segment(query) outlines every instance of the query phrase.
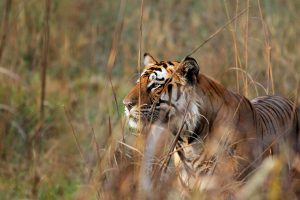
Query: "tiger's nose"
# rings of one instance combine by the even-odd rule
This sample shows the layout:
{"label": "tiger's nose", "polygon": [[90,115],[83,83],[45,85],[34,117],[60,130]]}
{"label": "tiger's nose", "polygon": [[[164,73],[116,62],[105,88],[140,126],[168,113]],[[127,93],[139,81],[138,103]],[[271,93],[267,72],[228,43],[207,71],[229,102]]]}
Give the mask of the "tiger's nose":
{"label": "tiger's nose", "polygon": [[133,102],[130,100],[125,99],[124,98],[123,103],[125,106],[125,108],[126,106],[128,110],[132,110],[131,109],[133,106]]}

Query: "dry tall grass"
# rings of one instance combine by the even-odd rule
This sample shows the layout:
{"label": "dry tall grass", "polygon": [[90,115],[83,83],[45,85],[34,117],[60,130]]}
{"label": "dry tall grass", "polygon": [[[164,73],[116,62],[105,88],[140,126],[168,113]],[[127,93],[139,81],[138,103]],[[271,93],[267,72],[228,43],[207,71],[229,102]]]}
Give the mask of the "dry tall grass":
{"label": "dry tall grass", "polygon": [[[141,1],[51,0],[28,0],[20,1],[2,0],[0,4],[0,133],[0,199],[101,199],[130,198],[135,199],[144,197],[180,199],[182,195],[176,187],[175,170],[171,161],[167,169],[167,173],[154,183],[151,191],[146,187],[149,183],[147,173],[149,158],[155,172],[165,158],[172,136],[168,133],[162,133],[160,151],[153,153],[146,134],[137,135],[129,131],[123,115],[122,99],[138,77],[138,55],[142,52],[150,52],[158,58],[172,60],[181,59],[204,41],[219,28],[249,5],[249,11],[228,26],[202,47],[193,55],[198,61],[202,72],[210,75],[228,87],[251,98],[259,95],[276,93],[296,100],[300,103],[298,96],[300,73],[300,29],[298,25],[300,3],[296,0],[292,1],[276,0],[254,0],[242,1],[238,0],[208,1],[189,0],[183,1],[143,1],[142,36],[140,30],[141,10]],[[244,187],[242,193],[258,199],[264,198],[275,199],[291,195],[277,175],[281,173],[281,157],[265,163],[262,168],[249,180],[257,186],[265,185],[265,187]],[[47,21],[49,25],[49,46],[45,50],[45,33]],[[191,198],[211,198],[206,194],[195,192]],[[50,3],[50,14],[48,20],[45,14],[46,1]],[[41,124],[39,103],[42,98],[43,119]],[[45,81],[45,96],[41,98],[42,79]],[[41,69],[46,66],[45,77],[41,79]],[[34,137],[38,134],[40,138],[37,145]],[[144,146],[152,154],[144,154]]]}

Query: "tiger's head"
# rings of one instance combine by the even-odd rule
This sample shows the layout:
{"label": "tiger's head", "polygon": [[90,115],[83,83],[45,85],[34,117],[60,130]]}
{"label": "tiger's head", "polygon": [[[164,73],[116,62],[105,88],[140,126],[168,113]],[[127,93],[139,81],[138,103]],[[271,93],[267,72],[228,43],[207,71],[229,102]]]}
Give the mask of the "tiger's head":
{"label": "tiger's head", "polygon": [[124,99],[123,103],[125,106],[125,113],[129,121],[129,126],[134,129],[138,128],[139,117],[142,125],[157,123],[166,124],[172,121],[176,125],[182,123],[177,120],[172,120],[177,118],[186,114],[187,114],[187,126],[195,126],[195,124],[198,119],[198,107],[195,100],[194,102],[195,86],[198,82],[199,67],[195,59],[187,56],[182,62],[174,61],[165,61],[157,62],[150,54],[144,53],[144,69],[136,84]]}

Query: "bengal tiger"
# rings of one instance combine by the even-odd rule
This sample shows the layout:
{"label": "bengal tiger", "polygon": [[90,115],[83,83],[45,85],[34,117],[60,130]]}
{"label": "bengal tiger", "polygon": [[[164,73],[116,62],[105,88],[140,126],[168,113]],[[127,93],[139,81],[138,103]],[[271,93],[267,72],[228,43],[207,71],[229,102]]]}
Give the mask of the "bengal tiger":
{"label": "bengal tiger", "polygon": [[191,189],[196,188],[207,190],[228,184],[228,180],[236,181],[241,180],[253,169],[257,167],[266,156],[277,154],[287,147],[290,151],[288,160],[300,152],[300,109],[292,101],[280,96],[261,96],[251,100],[226,88],[216,81],[200,72],[200,68],[195,58],[187,57],[181,61],[157,61],[147,52],[144,56],[144,69],[136,84],[124,99],[125,113],[128,118],[130,127],[138,129],[139,117],[142,125],[158,123],[167,126],[174,135],[181,129],[175,152],[175,164],[179,170],[179,179],[181,183]]}

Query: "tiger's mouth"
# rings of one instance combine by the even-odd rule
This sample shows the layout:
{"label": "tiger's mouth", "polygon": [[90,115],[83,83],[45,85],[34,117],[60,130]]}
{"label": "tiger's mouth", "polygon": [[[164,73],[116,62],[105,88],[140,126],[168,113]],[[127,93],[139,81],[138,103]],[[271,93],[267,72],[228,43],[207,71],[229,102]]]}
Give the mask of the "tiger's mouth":
{"label": "tiger's mouth", "polygon": [[128,119],[128,121],[130,128],[137,129],[139,126],[139,122],[141,126],[144,126],[148,124],[152,124],[158,121],[159,117],[159,111],[160,113],[159,106],[157,106],[153,108],[153,106],[144,105],[139,108],[136,106],[129,110],[125,107],[125,112],[126,116]]}

